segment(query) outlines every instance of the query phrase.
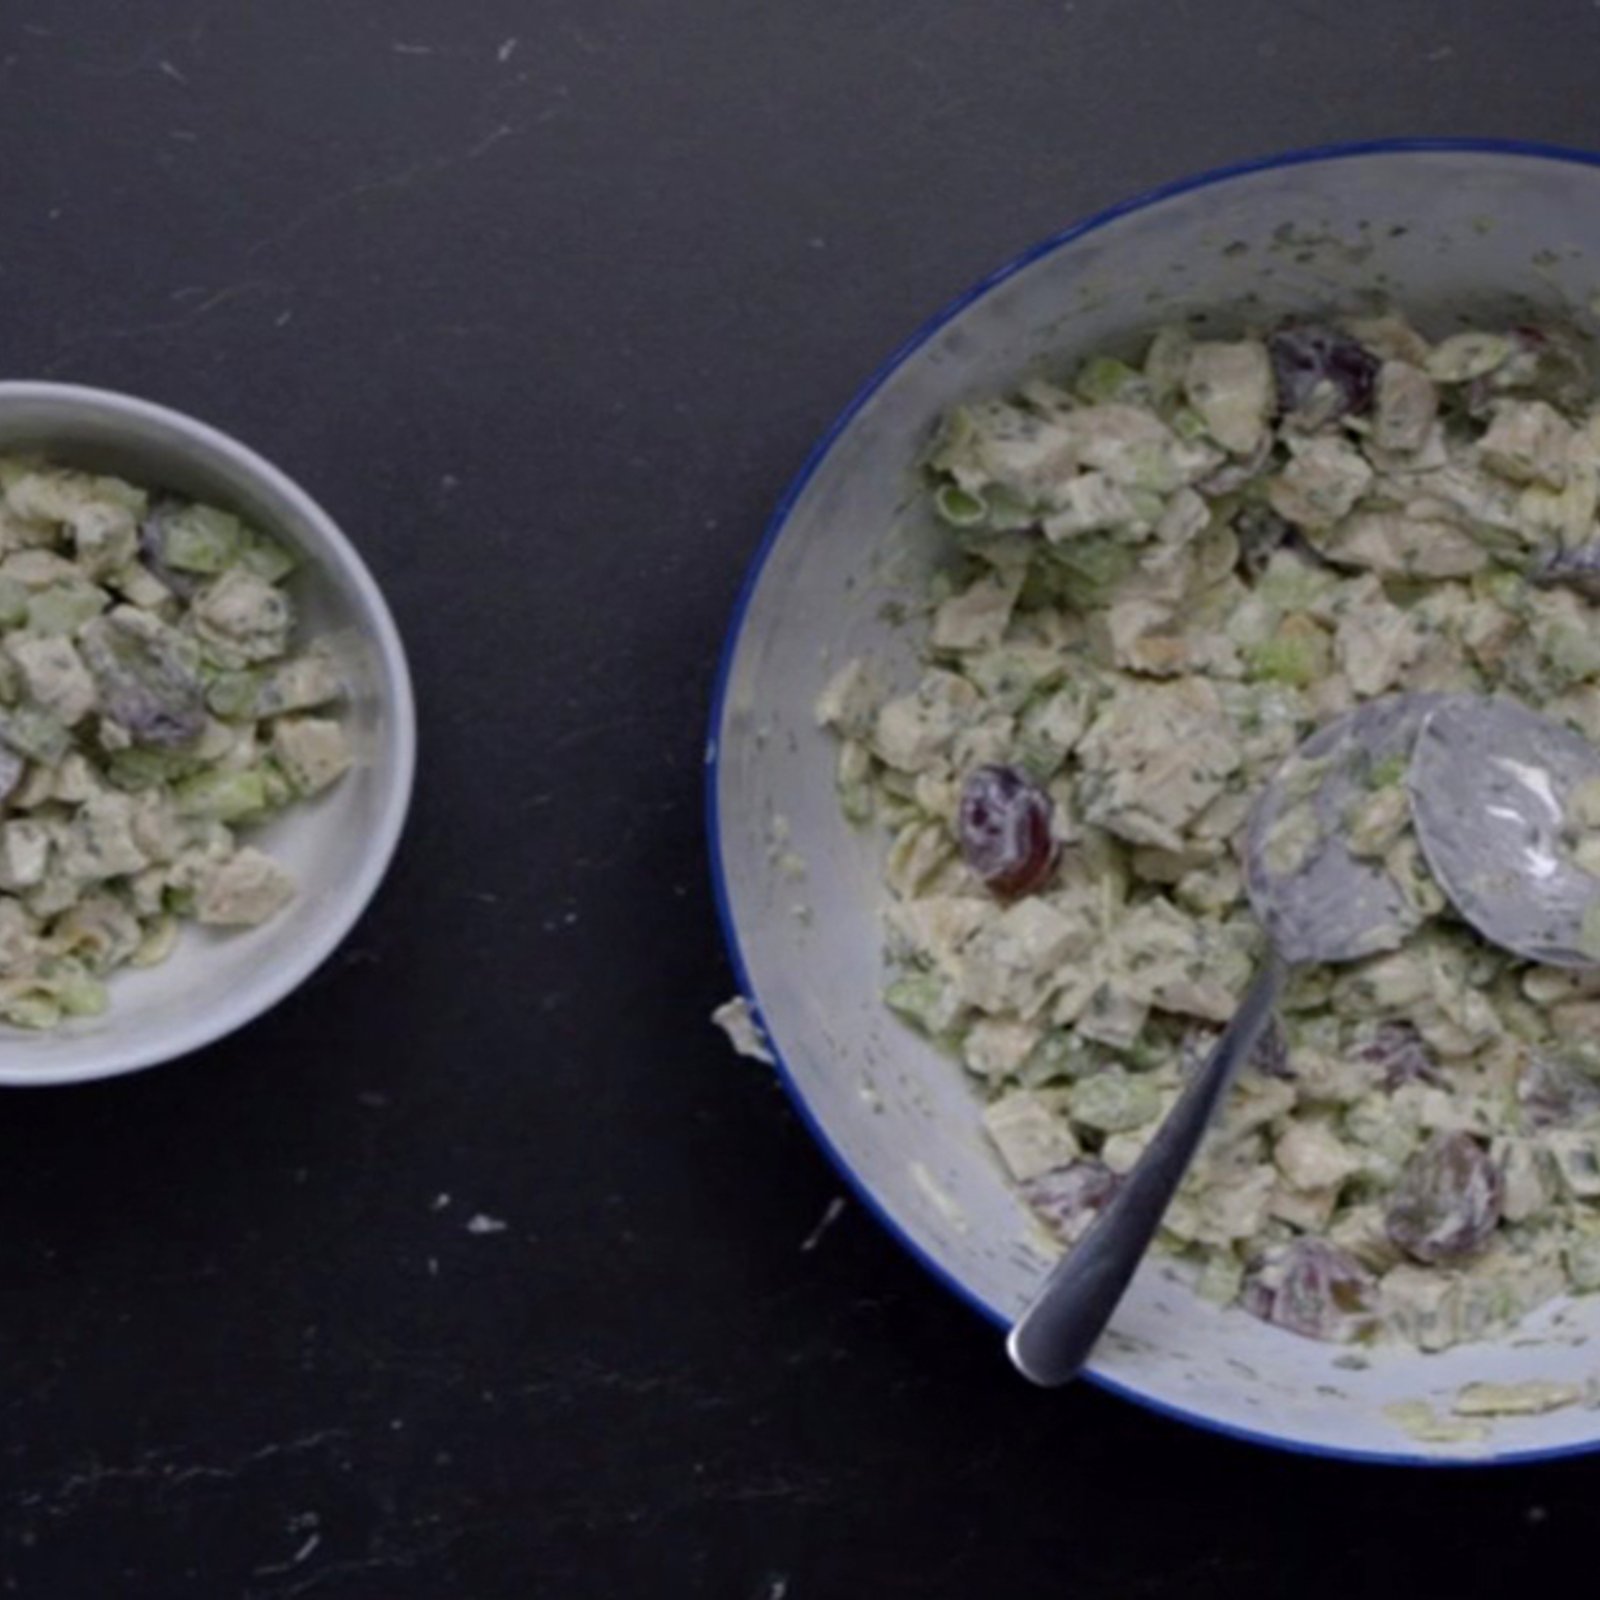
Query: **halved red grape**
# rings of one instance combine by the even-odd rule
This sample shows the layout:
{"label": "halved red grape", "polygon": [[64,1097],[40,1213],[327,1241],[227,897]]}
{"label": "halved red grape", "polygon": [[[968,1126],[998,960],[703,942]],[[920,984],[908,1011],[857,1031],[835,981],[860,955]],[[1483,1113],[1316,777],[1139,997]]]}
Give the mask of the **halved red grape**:
{"label": "halved red grape", "polygon": [[96,683],[104,709],[140,744],[171,748],[192,742],[204,731],[206,720],[204,690],[197,673],[198,657],[192,641],[143,612],[124,606],[92,620],[80,631],[79,646]]}
{"label": "halved red grape", "polygon": [[1501,1217],[1502,1181],[1498,1168],[1477,1140],[1462,1132],[1438,1132],[1407,1161],[1392,1193],[1385,1217],[1386,1230],[1392,1241],[1413,1258],[1427,1264],[1448,1264],[1463,1261],[1483,1250]]}
{"label": "halved red grape", "polygon": [[1070,1241],[1082,1232],[1088,1220],[1115,1195],[1121,1179],[1097,1159],[1085,1158],[1046,1172],[1024,1182],[1021,1187],[1028,1204],[1054,1230]]}
{"label": "halved red grape", "polygon": [[1408,1023],[1393,1021],[1380,1024],[1367,1042],[1357,1049],[1358,1058],[1382,1069],[1384,1087],[1391,1091],[1409,1083],[1421,1083],[1442,1087],[1445,1080],[1431,1051],[1416,1030]]}
{"label": "halved red grape", "polygon": [[1276,331],[1268,341],[1280,413],[1303,427],[1315,428],[1349,414],[1362,415],[1371,409],[1380,360],[1360,343],[1337,329],[1322,324],[1292,324]]}
{"label": "halved red grape", "polygon": [[1370,1330],[1375,1322],[1377,1281],[1353,1256],[1325,1240],[1306,1236],[1269,1250],[1250,1266],[1241,1294],[1242,1308],[1259,1319],[1306,1337],[1344,1343]]}
{"label": "halved red grape", "polygon": [[965,862],[993,893],[1009,899],[1040,889],[1055,866],[1060,847],[1051,832],[1053,805],[1048,795],[1021,772],[1010,766],[990,765],[977,768],[965,779],[959,810],[959,837]]}

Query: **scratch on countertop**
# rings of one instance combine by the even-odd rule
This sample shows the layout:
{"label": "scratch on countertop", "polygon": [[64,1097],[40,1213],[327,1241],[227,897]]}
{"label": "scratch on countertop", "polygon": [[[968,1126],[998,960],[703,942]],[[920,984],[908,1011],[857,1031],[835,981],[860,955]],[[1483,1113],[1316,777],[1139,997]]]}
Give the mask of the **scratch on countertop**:
{"label": "scratch on countertop", "polygon": [[253,1569],[251,1576],[256,1577],[276,1576],[288,1572],[301,1565],[312,1555],[322,1542],[321,1533],[313,1532],[307,1536],[293,1553],[285,1560],[259,1566]]}
{"label": "scratch on countertop", "polygon": [[[171,60],[169,52],[186,46],[190,56],[197,56],[205,37],[208,19],[203,11],[189,27],[160,34],[149,40],[133,59],[101,66],[91,62],[74,63],[76,70],[87,76],[114,79],[130,78],[143,71],[154,69],[186,86],[189,80]],[[41,26],[24,23],[23,31],[38,37],[53,37],[51,31]]]}
{"label": "scratch on countertop", "polygon": [[[311,1593],[331,1581],[362,1574],[415,1569],[426,1559],[439,1554],[469,1536],[480,1525],[470,1524],[457,1527],[418,1544],[403,1548],[383,1548],[383,1542],[370,1554],[339,1559],[307,1572],[298,1580],[270,1592],[280,1600],[296,1600],[300,1596]],[[341,1593],[354,1593],[349,1589],[341,1589]]]}
{"label": "scratch on countertop", "polygon": [[[56,355],[42,368],[42,376],[51,377],[81,349],[99,342],[125,341],[159,333],[173,333],[186,329],[220,307],[248,296],[274,290],[277,286],[273,279],[251,278],[212,291],[176,317],[160,319],[145,323],[86,328],[66,335],[58,342]],[[187,287],[179,293],[192,298],[196,291]]]}
{"label": "scratch on countertop", "polygon": [[830,1200],[819,1221],[800,1246],[800,1251],[805,1254],[814,1251],[824,1236],[838,1220],[847,1207],[847,1200],[841,1196],[837,1196]]}
{"label": "scratch on countertop", "polygon": [[512,124],[503,122],[494,127],[461,152],[427,158],[390,173],[336,190],[314,201],[277,228],[251,243],[246,250],[246,256],[254,257],[269,249],[286,244],[317,219],[365,195],[406,190],[423,178],[431,177],[477,159],[518,131]]}
{"label": "scratch on countertop", "polygon": [[84,1503],[93,1500],[103,1488],[124,1484],[153,1485],[165,1492],[198,1481],[233,1482],[253,1468],[273,1460],[305,1454],[350,1437],[348,1429],[328,1429],[265,1445],[228,1464],[181,1463],[172,1452],[152,1451],[127,1465],[109,1465],[96,1461],[51,1485],[22,1493],[11,1500],[12,1508],[39,1510],[54,1518],[69,1515]]}

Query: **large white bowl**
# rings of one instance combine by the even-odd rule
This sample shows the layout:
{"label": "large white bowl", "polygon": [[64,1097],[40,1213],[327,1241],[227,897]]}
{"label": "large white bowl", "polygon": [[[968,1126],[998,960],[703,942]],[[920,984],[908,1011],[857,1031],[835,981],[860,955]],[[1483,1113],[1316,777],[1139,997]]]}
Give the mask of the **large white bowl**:
{"label": "large white bowl", "polygon": [[113,975],[109,1010],[99,1018],[74,1020],[45,1035],[0,1028],[0,1085],[64,1084],[117,1075],[185,1055],[230,1033],[276,1003],[313,972],[346,935],[378,887],[399,839],[410,799],[415,757],[415,713],[405,657],[389,611],[358,553],[324,511],[277,469],[232,438],[184,415],[125,395],[56,383],[0,382],[0,453],[37,452],[64,463],[115,472],[143,485],[167,488],[234,509],[302,554],[304,563],[289,581],[303,638],[328,641],[351,690],[341,712],[355,749],[354,769],[334,789],[310,804],[293,808],[251,837],[296,875],[300,893],[284,912],[261,928],[224,933],[187,925],[173,956],[158,968]]}
{"label": "large white bowl", "polygon": [[[1160,321],[1204,315],[1214,324],[1350,305],[1374,289],[1392,296],[1438,332],[1459,315],[1565,315],[1592,332],[1600,280],[1600,156],[1524,145],[1430,140],[1301,152],[1180,182],[1081,222],[981,283],[914,336],[870,381],[817,446],[775,514],[737,607],[719,681],[707,759],[712,852],[723,923],[739,976],[803,1114],[862,1197],[933,1273],[1002,1328],[1011,1322],[1050,1263],[979,1131],[978,1104],[956,1067],[887,1015],[880,1000],[879,842],[848,827],[836,806],[831,742],[814,727],[812,703],[832,664],[867,651],[911,674],[914,643],[884,604],[915,589],[941,544],[917,496],[914,472],[937,419],[953,402],[1006,389],[1026,370],[1118,343]],[[1396,1401],[1427,1400],[1444,1413],[1467,1382],[1543,1379],[1586,1386],[1597,1369],[1600,1297],[1564,1303],[1539,1313],[1514,1336],[1437,1355],[1381,1349],[1363,1370],[1340,1365],[1341,1352],[1204,1304],[1157,1262],[1143,1267],[1091,1369],[1100,1383],[1167,1413],[1249,1439],[1316,1452],[1387,1461],[1521,1460],[1600,1446],[1600,1412],[1582,1404],[1496,1423],[1480,1443],[1419,1443],[1384,1413]]]}

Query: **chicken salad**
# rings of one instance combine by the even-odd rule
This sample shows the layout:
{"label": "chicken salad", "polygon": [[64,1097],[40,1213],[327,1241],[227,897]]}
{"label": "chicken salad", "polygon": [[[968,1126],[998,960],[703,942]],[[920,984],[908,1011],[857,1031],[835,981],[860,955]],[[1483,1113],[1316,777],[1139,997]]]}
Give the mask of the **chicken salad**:
{"label": "chicken salad", "polygon": [[[1069,1247],[1093,1220],[1232,1011],[1262,947],[1239,869],[1244,825],[1256,792],[1307,733],[1365,700],[1391,692],[1510,693],[1600,744],[1600,412],[1583,349],[1561,328],[1461,329],[1435,341],[1391,314],[1293,324],[1225,340],[1162,328],[1133,357],[1094,355],[1066,375],[955,410],[928,457],[929,500],[954,549],[927,597],[920,677],[890,686],[870,659],[847,662],[821,690],[817,719],[837,736],[838,790],[846,817],[884,830],[889,1008],[959,1059],[984,1097],[987,1136],[1037,1216]],[[1415,924],[1402,946],[1348,966],[1304,969],[1165,1219],[1161,1244],[1190,1267],[1201,1294],[1307,1336],[1344,1341],[1390,1336],[1433,1350],[1485,1335],[1559,1293],[1600,1290],[1600,974],[1531,965],[1487,944],[1449,911],[1410,830],[1402,762],[1379,769],[1346,820],[1353,849],[1387,868]],[[1599,855],[1575,832],[1573,859]],[[1298,849],[1291,827],[1272,847]]]}

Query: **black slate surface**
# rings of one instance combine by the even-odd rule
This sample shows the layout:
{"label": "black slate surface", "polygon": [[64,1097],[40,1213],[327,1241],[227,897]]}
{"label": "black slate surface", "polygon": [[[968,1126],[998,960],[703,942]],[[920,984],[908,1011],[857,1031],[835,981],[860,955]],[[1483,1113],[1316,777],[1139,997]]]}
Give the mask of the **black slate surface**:
{"label": "black slate surface", "polygon": [[729,1056],[704,1019],[729,986],[708,896],[699,793],[705,705],[724,619],[767,510],[817,432],[882,355],[966,283],[1083,211],[1197,167],[1330,138],[1462,131],[1600,144],[1594,5],[1295,0],[433,0],[3,0],[0,31],[0,371],[129,388],[234,429],[302,480],[356,536],[395,605],[420,685],[424,752],[414,820],[391,882],[347,948],[291,1003],[204,1057],[112,1085],[0,1101],[0,1593],[76,1597],[941,1597],[1010,1591],[1094,1596],[1497,1595],[1587,1554],[1600,1461],[1488,1475],[1410,1475],[1288,1459],[1182,1430],[1087,1389],[1042,1398],[1007,1376],[991,1333],[922,1276],[853,1204],[803,1250],[840,1187],[765,1073]]}

